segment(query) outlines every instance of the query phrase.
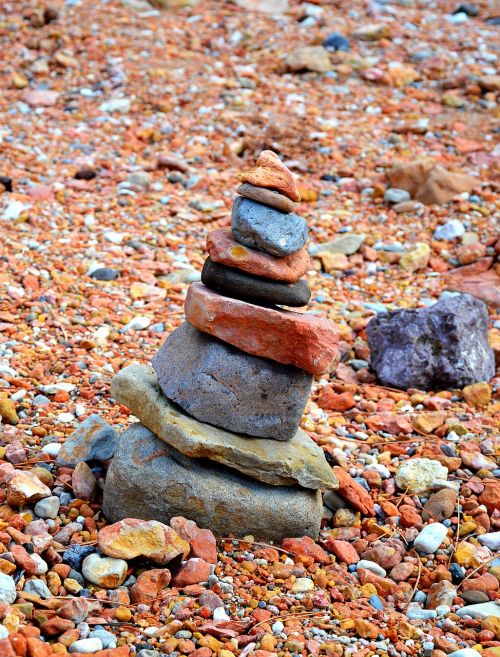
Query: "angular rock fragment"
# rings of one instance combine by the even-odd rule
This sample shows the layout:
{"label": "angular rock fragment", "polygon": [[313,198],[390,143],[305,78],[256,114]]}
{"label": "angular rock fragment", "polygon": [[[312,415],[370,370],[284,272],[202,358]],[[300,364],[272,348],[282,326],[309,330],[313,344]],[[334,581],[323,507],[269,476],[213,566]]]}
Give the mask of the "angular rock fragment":
{"label": "angular rock fragment", "polygon": [[488,314],[484,303],[467,294],[445,297],[431,307],[412,310],[403,309],[377,315],[369,322],[366,331],[371,354],[371,366],[383,385],[400,389],[417,388],[425,390],[459,388],[480,381],[488,381],[494,374],[494,354],[488,343]]}
{"label": "angular rock fragment", "polygon": [[300,196],[293,176],[287,167],[283,164],[278,156],[273,151],[267,150],[263,150],[260,154],[253,169],[244,172],[239,175],[239,180],[244,183],[249,183],[256,186],[273,189],[285,195],[293,201],[300,201]]}
{"label": "angular rock fragment", "polygon": [[249,355],[198,330],[186,322],[171,334],[152,361],[160,386],[167,397],[178,404],[188,413],[201,422],[206,422],[233,432],[286,441],[296,433],[312,385],[312,376],[297,368]]}
{"label": "angular rock fragment", "polygon": [[270,540],[280,540],[287,536],[318,536],[322,511],[321,497],[318,491],[306,490],[297,486],[287,487],[269,487],[222,466],[186,457],[159,439],[142,425],[134,425],[122,434],[106,480],[103,511],[106,518],[112,522],[128,517],[154,519],[167,524],[173,516],[183,515],[193,520],[201,527],[209,527],[217,535],[226,536],[232,533],[241,536],[251,534],[255,537]]}
{"label": "angular rock fragment", "polygon": [[113,456],[116,443],[118,439],[118,432],[96,414],[93,414],[84,420],[73,433],[69,435],[58,454],[57,459],[57,463],[62,465],[73,466],[82,461],[103,461],[111,459]]}
{"label": "angular rock fragment", "polygon": [[[120,402],[128,406],[133,414],[162,440],[189,457],[214,461],[273,486],[286,486],[298,484],[306,488],[336,488],[337,481],[320,448],[301,429],[287,442],[242,436],[199,422],[183,413],[162,394],[154,371],[150,366],[132,365],[117,373],[112,384],[112,395]],[[183,515],[180,511],[174,515]]]}

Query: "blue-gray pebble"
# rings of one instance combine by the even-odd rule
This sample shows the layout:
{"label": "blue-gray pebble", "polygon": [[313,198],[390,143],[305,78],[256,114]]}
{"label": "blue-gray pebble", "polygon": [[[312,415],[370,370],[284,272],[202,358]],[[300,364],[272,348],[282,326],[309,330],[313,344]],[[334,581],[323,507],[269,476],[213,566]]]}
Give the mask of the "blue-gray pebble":
{"label": "blue-gray pebble", "polygon": [[306,221],[294,213],[284,213],[265,205],[239,196],[233,204],[232,215],[232,226],[233,234],[236,240],[247,247],[254,248],[271,255],[281,257],[292,254],[305,246],[308,238],[308,229]]}

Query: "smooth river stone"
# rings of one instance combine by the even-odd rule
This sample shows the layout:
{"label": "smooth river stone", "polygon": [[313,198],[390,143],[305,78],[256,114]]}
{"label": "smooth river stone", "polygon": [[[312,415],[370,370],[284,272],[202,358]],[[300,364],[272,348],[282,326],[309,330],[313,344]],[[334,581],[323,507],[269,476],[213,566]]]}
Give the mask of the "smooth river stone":
{"label": "smooth river stone", "polygon": [[201,422],[206,422],[233,432],[280,440],[288,440],[296,433],[311,389],[312,376],[297,368],[249,355],[230,345],[199,331],[187,322],[171,333],[152,361],[162,391],[171,400],[177,403],[188,413]]}
{"label": "smooth river stone", "polygon": [[302,280],[292,284],[283,283],[251,275],[241,271],[214,262],[208,257],[202,270],[201,277],[203,284],[210,288],[236,298],[259,304],[270,305],[274,304],[299,307],[307,305],[311,296],[311,292],[306,282]]}
{"label": "smooth river stone", "polygon": [[211,259],[215,262],[246,272],[250,274],[288,283],[295,283],[307,272],[311,265],[309,256],[305,248],[285,257],[277,258],[242,245],[234,239],[231,229],[217,229],[209,233],[207,237],[207,250]]}
{"label": "smooth river stone", "polygon": [[255,248],[272,256],[281,257],[294,253],[304,247],[308,238],[308,229],[306,221],[301,217],[293,213],[286,214],[275,209],[240,196],[234,202],[232,210],[232,226],[233,234],[237,241],[248,247]]}
{"label": "smooth river stone", "polygon": [[260,187],[274,189],[291,199],[293,201],[300,201],[300,195],[293,175],[274,152],[269,150],[262,151],[257,160],[256,165],[253,169],[244,172],[239,175],[239,180],[244,183],[248,183]]}
{"label": "smooth river stone", "polygon": [[278,192],[262,187],[258,187],[248,183],[244,183],[238,187],[237,192],[244,197],[272,207],[282,212],[287,213],[293,212],[295,205],[288,197]]}
{"label": "smooth river stone", "polygon": [[167,399],[160,389],[156,375],[152,367],[143,365],[130,365],[115,376],[112,383],[112,394],[115,399],[129,408],[133,414],[159,438],[190,458],[209,459],[272,486],[288,486],[298,484],[306,489],[336,488],[338,482],[320,447],[301,429],[287,442],[264,438],[253,438],[233,433],[198,421],[184,413],[180,407]]}
{"label": "smooth river stone", "polygon": [[104,492],[103,511],[108,521],[114,522],[127,518],[153,519],[168,524],[173,516],[183,516],[196,522],[199,527],[209,528],[218,536],[244,536],[250,534],[258,539],[280,541],[284,538],[308,535],[316,539],[319,532],[322,512],[321,496],[319,491],[305,489],[298,486],[268,486],[215,463],[188,458],[157,438],[153,433],[140,424],[135,424],[121,435],[115,456],[108,470]]}
{"label": "smooth river stone", "polygon": [[186,319],[199,330],[212,335],[248,353],[289,365],[294,365],[315,375],[319,375],[334,371],[337,367],[339,360],[339,334],[334,324],[328,320],[311,315],[285,310],[262,307],[218,294],[200,283],[193,283],[189,288],[185,304]]}

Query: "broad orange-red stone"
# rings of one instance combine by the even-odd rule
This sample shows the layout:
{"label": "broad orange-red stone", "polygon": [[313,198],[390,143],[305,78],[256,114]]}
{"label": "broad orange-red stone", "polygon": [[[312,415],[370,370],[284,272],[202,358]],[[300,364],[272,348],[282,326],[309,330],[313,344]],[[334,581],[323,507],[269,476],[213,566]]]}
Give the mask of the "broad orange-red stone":
{"label": "broad orange-red stone", "polygon": [[234,239],[231,229],[217,229],[209,233],[207,237],[207,249],[210,256],[213,261],[230,267],[239,269],[250,274],[288,283],[295,283],[305,274],[310,267],[310,258],[305,248],[299,250],[290,255],[283,257],[276,257],[247,247],[239,243]]}
{"label": "broad orange-red stone", "polygon": [[288,197],[293,201],[300,201],[301,199],[295,180],[289,169],[285,166],[274,152],[269,150],[263,150],[259,156],[256,163],[256,167],[239,175],[239,180],[244,183],[249,183],[259,187],[263,187],[276,190]]}
{"label": "broad orange-red stone", "polygon": [[338,345],[339,335],[334,324],[327,320],[310,315],[284,310],[263,307],[220,295],[199,283],[193,283],[190,287],[186,298],[185,311],[187,320],[199,330],[214,336],[248,353],[286,364],[294,365],[312,374],[319,375],[336,369],[339,357]]}

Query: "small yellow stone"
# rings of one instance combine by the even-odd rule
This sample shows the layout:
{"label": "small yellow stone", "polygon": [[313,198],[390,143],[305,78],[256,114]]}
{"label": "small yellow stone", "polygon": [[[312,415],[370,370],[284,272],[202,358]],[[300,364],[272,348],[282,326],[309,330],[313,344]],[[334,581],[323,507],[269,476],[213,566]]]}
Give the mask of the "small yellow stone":
{"label": "small yellow stone", "polygon": [[[268,651],[273,652],[277,642],[277,639],[273,636],[269,634],[266,634],[262,637],[260,645],[260,649]],[[226,651],[222,651],[218,654],[222,657],[221,653]],[[233,657],[232,655],[228,655],[225,657]]]}
{"label": "small yellow stone", "polygon": [[75,594],[77,593],[83,588],[75,579],[71,578],[66,578],[64,581],[64,588],[69,592]]}
{"label": "small yellow stone", "polygon": [[115,611],[115,617],[118,621],[125,622],[129,621],[131,619],[132,615],[132,614],[129,608],[125,607],[118,607]]}
{"label": "small yellow stone", "polygon": [[492,394],[490,385],[485,382],[472,384],[463,388],[462,395],[465,401],[469,406],[476,407],[485,407],[490,403]]}
{"label": "small yellow stone", "polygon": [[51,645],[53,653],[66,654],[67,652],[67,647],[60,643],[56,643]]}
{"label": "small yellow stone", "polygon": [[425,244],[419,244],[415,250],[405,253],[400,259],[399,263],[402,268],[409,272],[413,272],[426,267],[429,261],[431,251],[429,245]]}
{"label": "small yellow stone", "polygon": [[8,575],[15,571],[16,569],[16,565],[10,562],[5,559],[0,559],[0,572],[1,572]]}
{"label": "small yellow stone", "polygon": [[359,590],[363,598],[364,597],[370,597],[371,595],[375,595],[377,594],[377,590],[375,586],[371,583],[367,583],[362,586],[361,586]]}
{"label": "small yellow stone", "polygon": [[11,82],[13,87],[17,89],[21,89],[25,88],[29,84],[28,80],[24,75],[17,73],[13,73],[11,77]]}
{"label": "small yellow stone", "polygon": [[16,411],[16,407],[15,403],[11,400],[6,398],[0,398],[0,415],[5,423],[13,425],[17,425],[19,418]]}
{"label": "small yellow stone", "polygon": [[355,624],[353,619],[347,619],[343,621],[341,621],[340,628],[343,630],[349,630],[354,628]]}

